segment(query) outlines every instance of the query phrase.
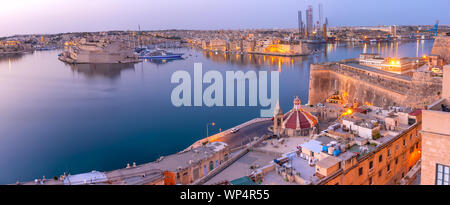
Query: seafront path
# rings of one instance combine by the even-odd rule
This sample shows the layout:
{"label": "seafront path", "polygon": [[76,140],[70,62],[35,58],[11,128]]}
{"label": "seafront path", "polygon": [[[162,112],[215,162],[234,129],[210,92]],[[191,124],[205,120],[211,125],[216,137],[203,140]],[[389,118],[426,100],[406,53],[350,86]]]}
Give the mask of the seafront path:
{"label": "seafront path", "polygon": [[[248,152],[248,150],[243,148],[251,146],[265,139],[260,137],[270,135],[269,126],[273,124],[271,118],[256,118],[234,127],[239,129],[239,131],[235,133],[230,132],[232,128],[206,138],[199,140],[190,146],[185,150],[201,146],[206,142],[219,141],[227,143],[232,150],[240,150],[236,156],[232,157],[228,165],[238,159],[244,154]],[[82,178],[88,175],[97,175],[99,174],[110,180],[114,179],[114,184],[122,184],[124,179],[129,178],[135,179],[132,183],[128,182],[127,184],[144,184],[148,181],[152,181],[154,177],[158,177],[159,172],[152,167],[151,162],[132,167],[126,168],[105,172],[101,172],[93,171],[77,175]],[[66,184],[64,180],[44,179],[43,180],[39,179],[39,180],[20,183],[26,185],[44,184],[49,185],[62,185]],[[195,182],[195,184],[202,184],[228,166],[225,166],[221,169],[216,170],[214,175],[209,175]],[[97,184],[90,182],[84,182],[82,179],[70,184]],[[147,177],[143,178],[137,177],[142,175],[144,172]],[[257,141],[254,141],[255,137],[259,137]],[[104,183],[103,181],[98,183],[100,184]]]}
{"label": "seafront path", "polygon": [[234,127],[239,129],[239,131],[235,133],[231,133],[231,128],[203,139],[199,140],[187,148],[185,150],[201,146],[207,142],[219,141],[227,143],[231,149],[244,145],[251,141],[256,137],[260,137],[266,134],[270,134],[270,131],[268,129],[272,122],[271,118],[256,118],[251,120]]}

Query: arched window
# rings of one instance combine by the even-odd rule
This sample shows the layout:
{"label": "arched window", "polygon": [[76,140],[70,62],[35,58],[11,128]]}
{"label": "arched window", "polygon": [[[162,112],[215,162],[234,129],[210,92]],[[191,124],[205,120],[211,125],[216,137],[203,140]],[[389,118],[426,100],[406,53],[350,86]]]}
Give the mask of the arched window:
{"label": "arched window", "polygon": [[211,172],[214,168],[214,164],[213,161],[210,161],[209,164],[209,169]]}

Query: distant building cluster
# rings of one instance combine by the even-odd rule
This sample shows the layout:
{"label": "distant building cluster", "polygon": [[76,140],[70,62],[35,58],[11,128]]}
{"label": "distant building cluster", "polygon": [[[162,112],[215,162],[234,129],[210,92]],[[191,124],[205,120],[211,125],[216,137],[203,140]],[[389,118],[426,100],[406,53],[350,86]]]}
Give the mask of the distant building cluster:
{"label": "distant building cluster", "polygon": [[417,58],[411,57],[396,58],[392,57],[384,58],[380,57],[379,54],[369,53],[364,53],[360,55],[359,62],[362,65],[373,67],[386,71],[394,73],[403,75],[410,74],[415,71],[421,66],[425,64],[425,57],[421,57]]}
{"label": "distant building cluster", "polygon": [[0,39],[0,55],[5,54],[11,54],[20,53],[29,52],[33,50],[31,45],[30,44],[26,44],[20,41],[15,40],[11,40],[1,41]]}
{"label": "distant building cluster", "polygon": [[306,55],[310,53],[310,50],[308,46],[302,43],[299,37],[290,32],[281,30],[246,30],[244,31],[210,31],[199,33],[193,33],[193,35],[188,38],[188,42],[195,47],[210,51],[217,52],[245,53],[254,54],[279,55],[280,56],[293,56]]}

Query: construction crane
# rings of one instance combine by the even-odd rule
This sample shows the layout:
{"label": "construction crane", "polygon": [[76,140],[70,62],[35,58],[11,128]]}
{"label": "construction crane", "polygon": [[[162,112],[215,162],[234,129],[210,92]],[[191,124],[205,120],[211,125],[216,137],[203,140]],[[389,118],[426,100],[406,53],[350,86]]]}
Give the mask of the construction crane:
{"label": "construction crane", "polygon": [[439,20],[437,20],[436,23],[431,29],[427,30],[427,32],[430,32],[430,36],[437,36],[438,32],[438,28]]}

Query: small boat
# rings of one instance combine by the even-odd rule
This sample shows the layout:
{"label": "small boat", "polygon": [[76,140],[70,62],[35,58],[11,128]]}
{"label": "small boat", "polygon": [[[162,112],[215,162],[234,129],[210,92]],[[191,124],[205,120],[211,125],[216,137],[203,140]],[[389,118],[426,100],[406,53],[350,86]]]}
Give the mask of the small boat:
{"label": "small boat", "polygon": [[141,54],[141,52],[146,50],[146,48],[140,47],[136,47],[135,50],[135,52],[139,54],[140,52]]}
{"label": "small boat", "polygon": [[141,51],[139,54],[139,58],[144,59],[181,59],[183,54],[181,53],[172,53],[167,51],[161,50],[157,50],[153,51],[146,49],[148,50]]}
{"label": "small boat", "polygon": [[56,49],[56,47],[36,47],[35,50],[38,51],[45,51],[52,50]]}

